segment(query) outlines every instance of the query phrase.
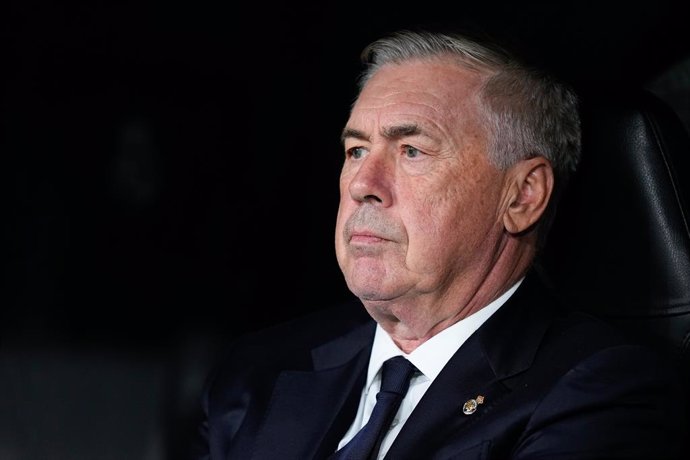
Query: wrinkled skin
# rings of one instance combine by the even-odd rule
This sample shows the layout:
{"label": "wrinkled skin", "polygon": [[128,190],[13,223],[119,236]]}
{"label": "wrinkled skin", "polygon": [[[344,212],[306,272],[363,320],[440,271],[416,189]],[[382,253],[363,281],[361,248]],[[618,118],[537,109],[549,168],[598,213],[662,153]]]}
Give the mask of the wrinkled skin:
{"label": "wrinkled skin", "polygon": [[[529,180],[552,180],[547,160],[527,161],[504,171],[493,166],[487,158],[487,132],[483,126],[478,92],[484,76],[443,58],[384,65],[366,84],[354,106],[343,133],[346,154],[340,180],[340,203],[336,227],[336,254],[349,288],[402,349],[408,352],[435,334],[481,308],[505,291],[523,274],[533,257],[533,237],[517,235],[539,217],[516,215],[515,211],[524,211],[529,203],[539,198],[548,200],[549,184],[528,187]],[[541,213],[539,206],[531,206],[531,211]]]}

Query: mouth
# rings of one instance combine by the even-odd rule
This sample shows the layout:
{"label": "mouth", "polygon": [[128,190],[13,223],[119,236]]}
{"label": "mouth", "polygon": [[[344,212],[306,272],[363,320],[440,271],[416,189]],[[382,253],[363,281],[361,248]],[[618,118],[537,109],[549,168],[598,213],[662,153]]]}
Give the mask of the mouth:
{"label": "mouth", "polygon": [[388,239],[382,236],[369,231],[354,231],[350,236],[349,240],[350,244],[356,244],[364,245],[380,243],[389,241]]}

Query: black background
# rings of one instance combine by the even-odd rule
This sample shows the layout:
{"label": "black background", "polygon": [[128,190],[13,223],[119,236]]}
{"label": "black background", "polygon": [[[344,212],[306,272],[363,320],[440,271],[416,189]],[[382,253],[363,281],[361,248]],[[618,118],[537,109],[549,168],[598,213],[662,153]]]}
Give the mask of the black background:
{"label": "black background", "polygon": [[[644,86],[690,54],[690,27],[680,1],[629,2],[324,2],[319,5],[290,2],[60,2],[11,0],[3,3],[0,19],[5,49],[2,60],[2,183],[5,188],[1,337],[11,350],[68,344],[62,356],[92,350],[108,352],[124,350],[133,355],[172,349],[179,358],[181,345],[231,337],[334,303],[349,296],[335,261],[333,239],[342,151],[338,138],[354,96],[361,48],[382,34],[401,28],[471,26],[508,38],[542,64],[583,90]],[[202,375],[211,357],[202,346],[196,371]],[[198,391],[198,381],[185,390],[191,398]],[[168,379],[180,379],[181,367]]]}
{"label": "black background", "polygon": [[42,329],[85,340],[160,340],[192,327],[237,331],[263,326],[348,296],[331,249],[337,201],[337,177],[342,155],[338,137],[354,95],[360,48],[381,34],[401,27],[477,25],[492,33],[509,36],[535,59],[580,87],[643,85],[688,53],[690,32],[681,8],[666,0],[638,6],[600,2],[456,3],[452,6],[392,2],[331,4],[193,2],[185,3],[123,2],[62,3],[15,1],[3,17],[5,40],[3,107],[5,185],[9,185],[6,291],[6,324]]}

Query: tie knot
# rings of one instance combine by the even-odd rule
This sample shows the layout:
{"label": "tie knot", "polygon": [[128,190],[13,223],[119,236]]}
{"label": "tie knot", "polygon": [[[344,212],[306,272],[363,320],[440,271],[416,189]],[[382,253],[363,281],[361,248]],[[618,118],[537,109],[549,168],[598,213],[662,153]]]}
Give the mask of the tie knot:
{"label": "tie knot", "polygon": [[416,367],[412,363],[402,356],[396,356],[385,361],[382,366],[381,388],[380,391],[385,392],[390,392],[403,395],[407,392],[412,374],[416,371]]}

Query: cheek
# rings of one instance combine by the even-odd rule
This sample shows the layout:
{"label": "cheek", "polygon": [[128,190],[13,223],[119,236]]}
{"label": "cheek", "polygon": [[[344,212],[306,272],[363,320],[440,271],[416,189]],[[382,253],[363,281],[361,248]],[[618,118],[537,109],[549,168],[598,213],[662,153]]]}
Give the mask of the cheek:
{"label": "cheek", "polygon": [[456,257],[458,252],[471,251],[473,247],[479,246],[495,223],[496,196],[493,190],[487,189],[481,181],[470,181],[466,179],[455,178],[445,182],[445,186],[433,189],[415,198],[415,205],[408,210],[407,224],[410,235],[411,258],[428,259],[433,265],[434,261],[440,262],[442,258]]}
{"label": "cheek", "polygon": [[344,239],[344,229],[349,218],[355,210],[356,205],[349,197],[349,195],[341,194],[340,201],[336,216],[335,227],[335,236],[334,234],[336,258],[342,269],[347,257],[346,243]]}
{"label": "cheek", "polygon": [[408,264],[414,271],[431,271],[435,264],[439,263],[450,245],[455,244],[455,235],[460,229],[458,225],[461,219],[461,211],[462,205],[459,201],[459,194],[457,189],[444,188],[440,189],[416,186],[409,189],[418,192],[409,195],[400,201],[405,204],[401,207],[401,218],[405,225],[408,235],[408,245],[407,258]]}
{"label": "cheek", "polygon": [[341,202],[337,212],[335,226],[335,242],[337,252],[344,244],[343,237],[343,230],[349,214],[347,213],[346,205],[341,198]]}
{"label": "cheek", "polygon": [[340,194],[339,201],[339,205],[337,213],[336,224],[336,231],[340,234],[350,212],[348,208],[351,202],[350,196],[348,190],[348,182],[342,173],[339,184],[339,190]]}
{"label": "cheek", "polygon": [[416,187],[412,190],[425,190],[414,198],[419,221],[424,228],[422,230],[430,234],[434,234],[450,226],[462,216],[472,199],[471,195],[472,189],[462,178],[450,176],[432,183],[425,187]]}

